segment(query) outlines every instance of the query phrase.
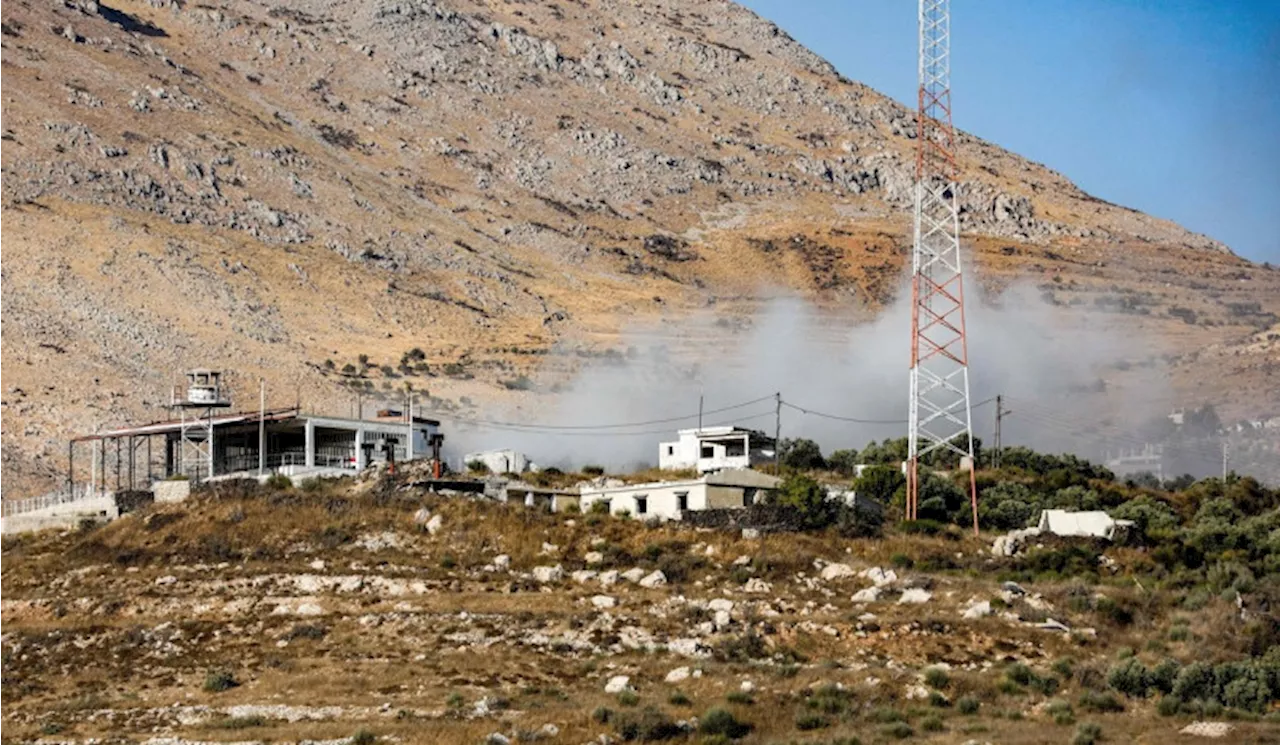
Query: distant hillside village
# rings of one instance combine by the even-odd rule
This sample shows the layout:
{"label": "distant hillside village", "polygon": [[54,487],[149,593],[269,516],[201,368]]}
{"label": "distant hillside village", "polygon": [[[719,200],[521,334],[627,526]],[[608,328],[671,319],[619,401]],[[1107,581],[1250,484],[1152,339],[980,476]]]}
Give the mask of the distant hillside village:
{"label": "distant hillside village", "polygon": [[[301,407],[265,408],[232,413],[218,371],[196,369],[187,373],[186,395],[174,395],[171,419],[77,436],[69,442],[65,486],[51,494],[4,502],[4,533],[77,525],[78,521],[111,519],[141,503],[184,500],[194,485],[241,479],[301,486],[313,481],[409,469],[428,491],[477,494],[495,500],[558,511],[575,510],[630,516],[645,520],[685,520],[702,513],[749,508],[775,500],[787,472],[822,472],[822,499],[855,509],[880,513],[894,501],[906,456],[905,441],[874,443],[861,451],[839,450],[824,458],[816,443],[808,440],[777,440],[758,430],[731,425],[678,429],[673,440],[657,443],[657,468],[636,474],[606,475],[600,467],[584,466],[578,475],[542,467],[519,450],[499,449],[469,452],[451,469],[442,456],[445,435],[438,420],[421,416],[409,398],[404,408],[380,408],[366,416],[340,417],[304,412]],[[1150,447],[1107,460],[1105,468],[1087,467],[1091,477],[1157,487],[1164,485],[1161,449]],[[934,519],[961,522],[967,501],[957,490],[938,487]],[[1169,416],[1171,427],[1223,430],[1209,408]],[[1016,529],[1031,526],[1036,515],[1028,514],[1021,520],[1001,521],[997,527]],[[961,463],[930,462],[926,465],[943,475],[964,467]],[[1109,538],[1112,528],[1101,512],[1091,533]],[[1272,420],[1257,420],[1250,432],[1271,430]],[[1001,451],[1030,453],[1018,447]],[[1093,507],[1084,500],[1076,509]]]}

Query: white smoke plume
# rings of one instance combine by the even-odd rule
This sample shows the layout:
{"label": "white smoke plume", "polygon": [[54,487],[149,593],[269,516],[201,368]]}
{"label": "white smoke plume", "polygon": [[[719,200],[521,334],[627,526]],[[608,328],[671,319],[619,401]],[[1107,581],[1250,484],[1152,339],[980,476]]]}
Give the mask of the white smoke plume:
{"label": "white smoke plume", "polygon": [[[474,418],[549,427],[621,426],[610,428],[525,431],[493,425],[469,426],[450,420],[447,456],[458,465],[464,452],[508,448],[524,452],[541,465],[568,468],[594,463],[616,471],[656,464],[658,442],[674,439],[676,429],[698,426],[699,396],[703,399],[705,425],[734,424],[774,432],[774,392],[780,392],[784,401],[806,409],[844,417],[896,423],[862,425],[782,408],[782,437],[814,438],[826,454],[841,448],[863,448],[869,441],[906,435],[911,294],[905,289],[897,301],[870,323],[856,323],[793,297],[777,297],[746,323],[717,316],[716,312],[630,327],[617,354],[589,361],[569,384],[516,409],[489,409]],[[1096,460],[1107,450],[1138,443],[1127,437],[1103,437],[1158,415],[1167,397],[1163,376],[1155,369],[1143,370],[1142,397],[1101,383],[1116,360],[1133,359],[1134,347],[1110,325],[1115,316],[1059,307],[1044,302],[1034,288],[1018,285],[990,299],[970,287],[967,312],[972,402],[987,402],[973,410],[974,434],[990,445],[998,393],[1014,411],[1004,425],[1004,442],[1056,452],[1072,452]],[[727,411],[716,410],[759,399],[756,403]],[[647,423],[680,417],[679,421]]]}

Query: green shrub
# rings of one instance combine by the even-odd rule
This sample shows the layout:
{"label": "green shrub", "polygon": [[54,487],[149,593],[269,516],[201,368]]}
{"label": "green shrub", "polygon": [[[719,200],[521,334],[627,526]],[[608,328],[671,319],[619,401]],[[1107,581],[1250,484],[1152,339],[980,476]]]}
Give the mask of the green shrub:
{"label": "green shrub", "polygon": [[831,722],[821,715],[815,713],[802,711],[796,715],[795,724],[796,729],[803,731],[809,731],[828,727]]}
{"label": "green shrub", "polygon": [[626,741],[655,742],[681,737],[684,733],[678,724],[668,715],[653,707],[647,707],[640,712],[623,714],[617,717],[613,722],[615,728],[621,738]]}
{"label": "green shrub", "polygon": [[222,692],[240,685],[231,672],[223,670],[218,671],[210,671],[206,676],[204,681],[203,688],[206,692]]}
{"label": "green shrub", "polygon": [[610,722],[615,718],[616,714],[613,710],[602,706],[594,709],[591,716],[594,721],[601,724],[606,724]]}
{"label": "green shrub", "polygon": [[1180,711],[1182,702],[1169,694],[1161,697],[1157,704],[1157,712],[1162,716],[1176,716]]}
{"label": "green shrub", "polygon": [[605,469],[601,466],[595,465],[584,465],[581,470],[584,475],[596,477],[603,475],[605,473]]}
{"label": "green shrub", "polygon": [[899,552],[893,554],[890,558],[890,562],[894,567],[902,569],[908,569],[913,567],[915,562],[910,556],[904,553]]}
{"label": "green shrub", "polygon": [[1164,694],[1170,693],[1181,667],[1176,660],[1166,658],[1150,670],[1147,677],[1147,685]]}
{"label": "green shrub", "polygon": [[293,487],[293,483],[289,476],[279,473],[274,473],[266,479],[265,484],[268,488],[275,490],[288,490]]}
{"label": "green shrub", "polygon": [[806,702],[809,707],[830,715],[839,715],[845,713],[849,708],[853,698],[852,692],[833,684],[828,684],[818,688]]}
{"label": "green shrub", "polygon": [[639,702],[639,697],[635,692],[629,691],[622,691],[617,696],[617,700],[620,705],[630,707],[637,705]]}
{"label": "green shrub", "polygon": [[1052,663],[1052,669],[1064,679],[1069,680],[1074,677],[1073,662],[1070,658],[1061,658]]}
{"label": "green shrub", "polygon": [[267,722],[266,718],[260,715],[250,715],[252,716],[232,717],[220,721],[216,724],[217,728],[234,730],[254,728],[265,726]]}
{"label": "green shrub", "polygon": [[732,691],[726,696],[726,700],[731,703],[741,705],[749,705],[754,704],[754,699],[747,691]]}
{"label": "green shrub", "polygon": [[868,717],[871,721],[881,723],[890,723],[903,721],[905,716],[899,711],[889,707],[880,707],[869,713]]}
{"label": "green shrub", "polygon": [[1094,723],[1082,723],[1077,729],[1075,736],[1072,741],[1072,745],[1094,745],[1102,739],[1102,731],[1100,726]]}
{"label": "green shrub", "polygon": [[1035,678],[1034,672],[1026,665],[1022,663],[1013,663],[1006,669],[1005,674],[1006,679],[1021,686],[1028,686]]}
{"label": "green shrub", "polygon": [[350,740],[350,745],[373,745],[379,741],[378,735],[366,729],[360,729]]}
{"label": "green shrub", "polygon": [[299,489],[305,493],[312,494],[319,492],[325,485],[323,480],[317,477],[310,477],[302,480]]}
{"label": "green shrub", "polygon": [[457,567],[457,559],[451,554],[445,554],[440,561],[441,568],[448,570]]}
{"label": "green shrub", "polygon": [[745,736],[753,728],[750,724],[738,720],[730,711],[720,708],[714,708],[707,711],[699,721],[699,729],[702,734],[715,736],[720,735],[732,739],[736,739]]}
{"label": "green shrub", "polygon": [[1108,686],[1130,697],[1141,698],[1145,697],[1149,684],[1150,674],[1147,668],[1136,657],[1131,657],[1112,666],[1107,673],[1107,682]]}
{"label": "green shrub", "polygon": [[935,732],[942,731],[944,728],[942,719],[936,715],[929,715],[920,721],[921,729],[927,732]]}
{"label": "green shrub", "polygon": [[888,736],[900,739],[905,739],[914,735],[914,730],[910,725],[903,721],[898,721],[884,728],[882,731]]}
{"label": "green shrub", "polygon": [[1182,701],[1188,701],[1196,699],[1212,700],[1217,698],[1217,686],[1212,665],[1200,662],[1196,662],[1183,667],[1176,676],[1171,692],[1173,696]]}
{"label": "green shrub", "polygon": [[948,687],[950,680],[948,673],[945,669],[938,667],[930,667],[925,670],[924,676],[924,680],[927,685],[936,689],[944,689]]}
{"label": "green shrub", "polygon": [[687,695],[677,689],[671,693],[668,698],[668,703],[674,706],[690,706],[692,702]]}
{"label": "green shrub", "polygon": [[929,692],[928,701],[931,706],[937,708],[945,708],[949,706],[950,702],[945,695],[935,690]]}
{"label": "green shrub", "polygon": [[979,700],[975,697],[971,696],[963,696],[957,702],[957,708],[960,713],[967,715],[975,715],[979,710],[981,705]]}
{"label": "green shrub", "polygon": [[1080,696],[1077,702],[1082,709],[1099,713],[1120,712],[1124,711],[1124,705],[1113,694],[1090,691],[1085,691]]}
{"label": "green shrub", "polygon": [[1056,724],[1061,725],[1068,725],[1074,723],[1074,713],[1070,704],[1065,701],[1059,700],[1053,700],[1045,708],[1045,713],[1051,716]]}

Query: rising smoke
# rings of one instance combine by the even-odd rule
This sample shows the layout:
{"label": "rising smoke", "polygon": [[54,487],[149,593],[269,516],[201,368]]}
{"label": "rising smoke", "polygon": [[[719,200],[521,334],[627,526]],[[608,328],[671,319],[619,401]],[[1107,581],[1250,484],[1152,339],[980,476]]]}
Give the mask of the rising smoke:
{"label": "rising smoke", "polygon": [[[623,333],[622,353],[590,360],[560,392],[540,394],[534,404],[486,410],[475,418],[553,427],[630,424],[607,430],[524,431],[451,422],[448,456],[457,464],[466,451],[508,448],[520,450],[543,466],[574,467],[595,463],[613,470],[655,465],[659,441],[674,439],[675,429],[697,426],[700,396],[705,410],[704,423],[748,426],[773,434],[775,394],[804,409],[858,419],[905,422],[907,413],[910,310],[910,292],[898,292],[899,300],[871,322],[859,324],[794,297],[777,296],[743,324],[710,313],[634,325]],[[1141,397],[1105,384],[1115,361],[1135,358],[1135,346],[1110,324],[1107,315],[1059,307],[1045,302],[1034,288],[1018,285],[986,299],[972,287],[967,293],[972,402],[984,402],[973,414],[975,434],[990,445],[997,393],[1016,411],[1005,422],[1004,442],[1057,452],[1073,452],[1093,459],[1133,441],[1104,436],[1160,414],[1167,398],[1163,375],[1153,368],[1144,371]],[[856,423],[782,409],[782,436],[816,439],[825,453],[907,433],[905,423]],[[716,410],[759,399],[756,403],[727,411]],[[678,417],[679,421],[643,424]]]}

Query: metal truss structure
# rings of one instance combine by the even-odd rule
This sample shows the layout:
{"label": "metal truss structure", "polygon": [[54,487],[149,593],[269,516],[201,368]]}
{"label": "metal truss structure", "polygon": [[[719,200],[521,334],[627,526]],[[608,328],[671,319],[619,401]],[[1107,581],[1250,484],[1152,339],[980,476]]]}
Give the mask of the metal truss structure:
{"label": "metal truss structure", "polygon": [[912,282],[912,319],[906,519],[918,518],[921,461],[928,456],[940,460],[949,455],[970,469],[970,491],[975,533],[977,529],[976,486],[973,475],[973,445],[958,216],[956,148],[951,109],[950,72],[950,0],[919,0],[919,75],[916,178],[914,204]]}

